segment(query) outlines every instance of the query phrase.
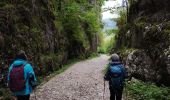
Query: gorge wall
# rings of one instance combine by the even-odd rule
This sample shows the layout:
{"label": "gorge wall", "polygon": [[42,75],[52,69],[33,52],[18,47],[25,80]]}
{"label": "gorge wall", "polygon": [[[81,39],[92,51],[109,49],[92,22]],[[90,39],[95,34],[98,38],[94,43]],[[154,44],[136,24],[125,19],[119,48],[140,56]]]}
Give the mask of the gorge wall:
{"label": "gorge wall", "polygon": [[162,85],[170,86],[170,33],[170,1],[166,0],[129,0],[130,6],[127,13],[127,23],[126,23],[120,27],[120,31],[117,35],[117,40],[115,48],[115,50],[125,49],[132,48],[132,52],[128,52],[131,54],[126,54],[126,56],[124,59],[126,63],[126,67],[127,67],[130,74],[135,77],[144,81],[148,81],[157,83],[159,85],[164,84]]}
{"label": "gorge wall", "polygon": [[6,79],[6,74],[9,66],[14,58],[16,54],[19,50],[24,50],[28,56],[28,60],[32,63],[37,74],[38,75],[47,75],[51,71],[59,69],[65,64],[67,63],[68,59],[79,58],[84,58],[88,57],[91,53],[96,52],[99,41],[98,40],[98,32],[100,32],[101,24],[100,20],[101,16],[100,17],[101,8],[103,0],[59,0],[1,0],[0,3],[0,83],[3,84]]}

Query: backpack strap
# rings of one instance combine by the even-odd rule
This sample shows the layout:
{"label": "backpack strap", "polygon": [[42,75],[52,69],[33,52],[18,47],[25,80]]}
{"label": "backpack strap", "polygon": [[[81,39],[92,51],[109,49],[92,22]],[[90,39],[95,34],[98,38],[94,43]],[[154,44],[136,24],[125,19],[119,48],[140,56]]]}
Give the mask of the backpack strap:
{"label": "backpack strap", "polygon": [[[25,66],[29,63],[27,61],[21,66],[24,68],[25,68]],[[27,76],[25,80],[29,79],[28,78]],[[24,77],[25,77],[25,76],[24,75]]]}
{"label": "backpack strap", "polygon": [[21,66],[24,67],[26,66],[28,62],[27,61]]}

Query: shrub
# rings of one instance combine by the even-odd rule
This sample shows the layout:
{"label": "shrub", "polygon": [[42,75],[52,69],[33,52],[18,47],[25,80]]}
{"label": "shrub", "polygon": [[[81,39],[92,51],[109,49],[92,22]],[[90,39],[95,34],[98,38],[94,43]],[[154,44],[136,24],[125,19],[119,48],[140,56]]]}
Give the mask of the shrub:
{"label": "shrub", "polygon": [[154,84],[150,83],[146,83],[139,81],[134,81],[136,82],[131,82],[127,84],[127,87],[128,93],[130,96],[131,97],[136,100],[169,100],[170,98],[170,88],[166,87],[159,87]]}

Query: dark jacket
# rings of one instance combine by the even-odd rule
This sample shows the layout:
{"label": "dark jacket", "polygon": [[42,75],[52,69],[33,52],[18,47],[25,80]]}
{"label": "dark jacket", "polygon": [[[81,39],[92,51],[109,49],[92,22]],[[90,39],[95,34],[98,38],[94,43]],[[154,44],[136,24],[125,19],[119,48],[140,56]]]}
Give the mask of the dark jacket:
{"label": "dark jacket", "polygon": [[120,65],[122,70],[123,75],[123,79],[125,79],[127,76],[127,72],[126,74],[125,68],[123,64],[119,62],[110,62],[108,66],[108,69],[104,77],[104,80],[109,81],[109,86],[111,86],[111,74],[110,67],[113,66]]}

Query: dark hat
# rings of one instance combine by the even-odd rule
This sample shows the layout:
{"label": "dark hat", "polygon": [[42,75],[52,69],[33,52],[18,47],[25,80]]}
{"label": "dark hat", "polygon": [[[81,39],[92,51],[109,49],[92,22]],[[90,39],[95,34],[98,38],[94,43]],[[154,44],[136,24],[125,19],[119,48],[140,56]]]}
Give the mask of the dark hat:
{"label": "dark hat", "polygon": [[27,57],[25,51],[21,50],[17,53],[16,58],[17,59],[27,60]]}
{"label": "dark hat", "polygon": [[111,61],[114,62],[120,62],[120,56],[119,58],[118,54],[114,53],[116,54],[112,54],[111,57]]}

